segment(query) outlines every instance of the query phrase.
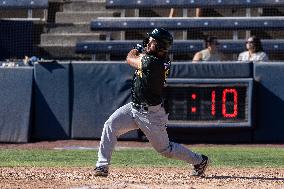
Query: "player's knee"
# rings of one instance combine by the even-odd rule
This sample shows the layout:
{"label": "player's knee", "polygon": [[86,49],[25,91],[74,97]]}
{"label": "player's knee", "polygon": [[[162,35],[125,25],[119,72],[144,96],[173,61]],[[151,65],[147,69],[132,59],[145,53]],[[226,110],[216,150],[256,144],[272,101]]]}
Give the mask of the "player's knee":
{"label": "player's knee", "polygon": [[112,125],[110,120],[107,120],[104,124],[104,130],[110,131],[111,129],[111,125]]}
{"label": "player's knee", "polygon": [[105,123],[104,126],[110,128],[113,124],[113,120],[112,119],[108,119]]}
{"label": "player's knee", "polygon": [[167,148],[160,151],[158,152],[163,156],[168,158],[172,158],[173,157],[172,152],[172,147],[171,143],[170,143]]}
{"label": "player's knee", "polygon": [[109,132],[114,132],[115,131],[114,127],[115,129],[115,121],[113,119],[109,119],[105,122],[104,126],[104,130],[105,129]]}

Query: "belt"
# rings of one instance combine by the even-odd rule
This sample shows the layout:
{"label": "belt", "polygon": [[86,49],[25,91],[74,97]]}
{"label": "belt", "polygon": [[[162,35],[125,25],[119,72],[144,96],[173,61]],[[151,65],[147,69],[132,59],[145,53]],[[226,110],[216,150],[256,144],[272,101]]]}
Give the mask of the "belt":
{"label": "belt", "polygon": [[131,102],[133,108],[139,111],[145,111],[149,112],[148,111],[156,112],[163,106],[160,104],[154,106],[150,106],[146,104],[140,105],[141,104],[136,104],[132,102],[132,104]]}

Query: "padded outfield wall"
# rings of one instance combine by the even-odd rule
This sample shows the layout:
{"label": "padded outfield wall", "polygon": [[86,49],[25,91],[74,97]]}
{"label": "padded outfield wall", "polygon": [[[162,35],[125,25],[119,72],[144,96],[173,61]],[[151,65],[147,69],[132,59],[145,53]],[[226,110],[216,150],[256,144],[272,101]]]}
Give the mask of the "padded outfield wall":
{"label": "padded outfield wall", "polygon": [[[99,139],[104,123],[111,114],[118,108],[131,100],[130,92],[132,77],[134,70],[124,63],[118,62],[45,62],[37,64],[32,68],[26,69],[21,67],[15,68],[1,68],[0,73],[2,86],[1,93],[2,100],[1,102],[0,142],[24,142],[44,140],[75,139]],[[234,107],[233,111],[239,111],[238,115],[242,115],[231,123],[221,116],[234,117],[238,113],[234,114],[224,106],[219,107],[216,103],[216,114],[221,111],[219,117],[213,122],[208,121],[208,115],[213,113],[212,108],[208,113],[193,117],[196,121],[200,118],[201,122],[170,121],[168,127],[169,135],[172,140],[193,143],[284,143],[284,121],[284,90],[283,79],[284,63],[231,63],[233,62],[195,64],[179,62],[172,65],[172,70],[168,79],[169,87],[184,86],[191,87],[195,89],[206,84],[211,90],[209,94],[216,94],[216,102],[218,101],[218,89],[223,95],[223,101],[219,99],[221,103],[233,94]],[[133,131],[120,137],[120,139],[133,140],[140,140],[142,136],[139,131]],[[207,101],[197,104],[190,104],[190,110],[194,112],[196,107],[207,107]],[[232,88],[235,83],[240,84],[237,89],[246,87],[246,92],[237,94]],[[172,115],[171,119],[185,119],[189,118],[181,114],[181,116]],[[174,105],[178,107],[184,107],[181,99]],[[211,98],[209,107],[213,107]],[[170,111],[178,112],[177,108]],[[225,83],[225,88],[219,87]],[[200,93],[207,89],[203,87]],[[13,71],[17,72],[16,78]]]}

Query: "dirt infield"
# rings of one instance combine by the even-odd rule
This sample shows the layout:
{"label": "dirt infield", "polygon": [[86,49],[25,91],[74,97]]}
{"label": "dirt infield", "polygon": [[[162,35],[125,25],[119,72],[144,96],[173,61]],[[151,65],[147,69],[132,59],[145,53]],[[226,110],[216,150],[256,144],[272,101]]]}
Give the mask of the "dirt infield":
{"label": "dirt infield", "polygon": [[[101,188],[108,188],[112,189],[125,188],[129,189],[152,188],[192,188],[239,188],[237,189],[251,188],[260,189],[258,188],[284,189],[284,168],[215,168],[209,167],[206,177],[202,178],[190,177],[190,167],[176,168],[140,168],[122,167],[124,168],[111,167],[109,177],[105,178],[100,178],[94,177],[92,168],[32,168],[16,167],[14,168],[0,168],[0,188],[23,188],[27,189],[46,188],[86,189]],[[69,146],[98,147],[98,141],[59,141],[55,142],[45,142],[26,144],[0,144],[0,149],[9,148],[33,149],[37,148],[41,149],[46,148],[64,148]],[[118,147],[150,147],[149,143],[129,142],[119,142]],[[284,145],[278,145],[280,148]]]}
{"label": "dirt infield", "polygon": [[284,169],[251,169],[221,168],[214,168],[209,169],[206,178],[197,178],[189,176],[189,169],[185,168],[112,168],[109,177],[105,178],[98,178],[93,176],[93,172],[91,168],[1,168],[0,175],[0,188],[23,188],[27,189],[44,188],[54,188],[82,189],[105,188],[116,189],[125,188],[130,189],[135,188],[164,188],[192,188],[225,188],[223,189],[234,188],[243,189],[252,188],[256,189],[265,188],[277,189],[284,188]]}

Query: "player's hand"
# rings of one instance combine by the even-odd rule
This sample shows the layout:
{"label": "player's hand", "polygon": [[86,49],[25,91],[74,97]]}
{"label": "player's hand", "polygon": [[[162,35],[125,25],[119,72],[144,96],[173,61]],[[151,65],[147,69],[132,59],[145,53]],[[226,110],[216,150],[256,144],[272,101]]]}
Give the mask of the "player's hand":
{"label": "player's hand", "polygon": [[139,53],[142,53],[144,49],[144,48],[141,44],[137,44],[132,48],[138,50]]}
{"label": "player's hand", "polygon": [[132,49],[128,54],[126,60],[126,61],[128,64],[136,69],[142,68],[141,67],[141,63],[142,65],[141,61],[143,54],[140,54],[137,49]]}
{"label": "player's hand", "polygon": [[140,53],[139,52],[137,49],[133,49],[128,53],[128,57],[135,57],[139,56]]}

